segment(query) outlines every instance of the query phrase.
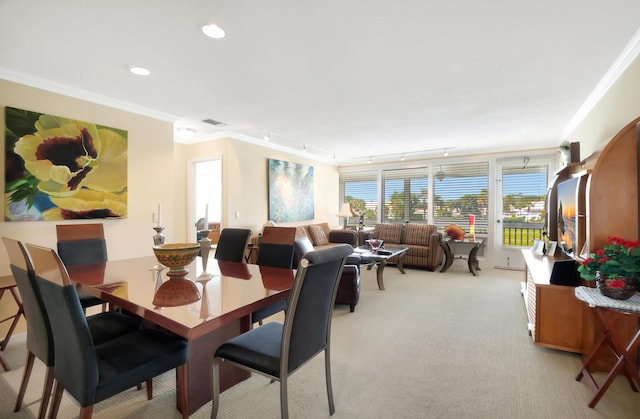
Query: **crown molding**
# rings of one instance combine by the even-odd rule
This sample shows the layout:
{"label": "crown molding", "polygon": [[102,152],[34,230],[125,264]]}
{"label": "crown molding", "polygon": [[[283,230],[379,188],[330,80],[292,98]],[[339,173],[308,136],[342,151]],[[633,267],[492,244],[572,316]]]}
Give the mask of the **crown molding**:
{"label": "crown molding", "polygon": [[626,46],[611,66],[579,109],[566,127],[563,133],[564,138],[568,137],[595,107],[622,74],[640,54],[640,30],[638,30],[634,36]]}
{"label": "crown molding", "polygon": [[51,92],[102,105],[168,122],[174,123],[179,119],[177,116],[140,106],[135,105],[128,102],[101,95],[85,90],[62,84],[52,82],[45,79],[10,70],[0,66],[0,78],[9,81],[48,91]]}

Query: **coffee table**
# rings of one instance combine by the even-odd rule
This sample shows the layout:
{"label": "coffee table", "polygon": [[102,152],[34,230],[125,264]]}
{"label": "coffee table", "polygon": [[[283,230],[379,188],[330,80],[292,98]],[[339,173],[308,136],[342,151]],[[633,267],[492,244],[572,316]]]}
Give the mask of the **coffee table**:
{"label": "coffee table", "polygon": [[370,270],[375,264],[376,268],[376,273],[379,290],[385,290],[383,279],[383,275],[384,267],[388,264],[390,259],[397,256],[397,267],[402,274],[405,274],[403,263],[408,247],[387,246],[377,251],[372,251],[369,246],[361,246],[355,249],[354,248],[354,253],[359,255],[361,260],[361,265],[368,265],[366,269]]}

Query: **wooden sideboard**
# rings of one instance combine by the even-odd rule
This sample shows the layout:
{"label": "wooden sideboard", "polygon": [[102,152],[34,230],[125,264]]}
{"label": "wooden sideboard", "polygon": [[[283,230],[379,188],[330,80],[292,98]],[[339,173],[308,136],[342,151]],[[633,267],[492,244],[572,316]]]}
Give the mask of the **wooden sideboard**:
{"label": "wooden sideboard", "polygon": [[583,352],[583,332],[584,304],[574,297],[574,286],[556,285],[551,283],[552,274],[556,263],[573,263],[573,260],[563,257],[541,256],[536,254],[530,249],[523,249],[522,253],[525,260],[525,280],[522,285],[522,290],[528,318],[528,328],[535,344],[550,348],[579,353]]}

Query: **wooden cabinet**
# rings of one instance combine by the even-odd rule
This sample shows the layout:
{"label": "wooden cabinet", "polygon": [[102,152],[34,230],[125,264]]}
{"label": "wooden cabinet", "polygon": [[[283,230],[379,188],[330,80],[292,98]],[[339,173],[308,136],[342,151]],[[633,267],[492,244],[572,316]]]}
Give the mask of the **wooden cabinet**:
{"label": "wooden cabinet", "polygon": [[525,261],[525,279],[522,290],[528,318],[528,328],[535,344],[555,349],[578,353],[582,353],[583,341],[583,304],[574,295],[574,287],[570,286],[552,284],[551,278],[559,271],[554,269],[554,265],[558,263],[575,263],[572,259],[557,257],[535,255],[531,249],[523,249],[522,251]]}

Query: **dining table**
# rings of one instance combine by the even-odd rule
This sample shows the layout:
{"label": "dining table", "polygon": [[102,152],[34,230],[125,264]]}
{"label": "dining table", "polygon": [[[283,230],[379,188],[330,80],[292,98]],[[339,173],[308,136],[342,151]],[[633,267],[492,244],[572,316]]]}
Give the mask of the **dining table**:
{"label": "dining table", "polygon": [[[154,256],[135,258],[71,266],[67,267],[70,277],[79,290],[103,299],[110,305],[143,319],[144,324],[162,328],[184,338],[188,344],[188,410],[190,415],[212,399],[213,356],[218,347],[231,338],[251,329],[251,312],[288,297],[295,275],[295,270],[224,261],[211,258],[207,260],[206,272],[202,267],[202,259],[198,256],[188,267],[187,280],[193,281],[201,295],[197,301],[170,307],[160,307],[153,304],[154,295],[159,286],[166,281],[181,281],[185,279],[170,279],[165,273],[169,270],[158,263]],[[220,367],[220,384],[223,391],[248,378],[250,373],[226,363]],[[185,408],[178,403],[177,409],[181,411]]]}

